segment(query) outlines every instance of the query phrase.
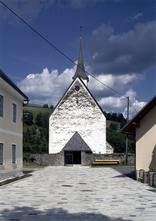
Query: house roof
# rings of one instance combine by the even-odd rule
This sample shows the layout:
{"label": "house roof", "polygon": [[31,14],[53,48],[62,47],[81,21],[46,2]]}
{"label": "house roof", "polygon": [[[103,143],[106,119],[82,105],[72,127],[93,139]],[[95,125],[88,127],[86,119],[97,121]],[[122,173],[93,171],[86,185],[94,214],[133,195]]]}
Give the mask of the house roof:
{"label": "house roof", "polygon": [[72,79],[74,80],[78,77],[83,78],[81,79],[85,80],[89,81],[89,79],[85,72],[83,59],[82,50],[82,38],[80,34],[80,46],[79,55],[77,67],[75,74]]}
{"label": "house roof", "polygon": [[155,96],[140,110],[141,111],[137,113],[139,114],[135,115],[135,116],[131,121],[122,128],[121,132],[124,133],[128,133],[135,134],[136,128],[138,125],[139,127],[139,123],[142,118],[156,105],[156,96]]}
{"label": "house roof", "polygon": [[0,77],[6,82],[20,94],[24,97],[25,101],[29,101],[29,98],[17,87],[5,73],[0,69]]}
{"label": "house roof", "polygon": [[78,132],[75,132],[75,133],[67,143],[64,147],[63,150],[66,151],[90,151],[91,153],[91,149],[90,148],[83,139]]}

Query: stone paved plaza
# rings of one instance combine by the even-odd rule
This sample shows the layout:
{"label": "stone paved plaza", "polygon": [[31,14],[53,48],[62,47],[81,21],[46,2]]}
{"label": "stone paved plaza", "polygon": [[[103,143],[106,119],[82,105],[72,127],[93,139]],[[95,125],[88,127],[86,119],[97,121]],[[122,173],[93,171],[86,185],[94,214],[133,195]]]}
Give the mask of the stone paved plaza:
{"label": "stone paved plaza", "polygon": [[118,221],[122,221],[126,220],[131,221],[135,220],[140,221],[156,221],[156,190],[146,185],[132,179],[111,168],[94,168],[77,166],[69,167],[63,167],[49,167],[33,172],[31,177],[0,187],[0,221],[51,221],[55,220],[64,221],[70,220],[71,221],[99,220]]}

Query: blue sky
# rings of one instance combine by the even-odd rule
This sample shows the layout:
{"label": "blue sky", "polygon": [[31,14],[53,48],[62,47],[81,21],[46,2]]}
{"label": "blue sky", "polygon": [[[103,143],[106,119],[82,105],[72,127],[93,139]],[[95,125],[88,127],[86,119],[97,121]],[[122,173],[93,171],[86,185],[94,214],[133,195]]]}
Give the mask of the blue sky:
{"label": "blue sky", "polygon": [[[79,51],[79,44],[80,26],[82,26],[82,46],[84,62],[86,71],[105,84],[117,91],[124,96],[121,96],[106,87],[91,77],[88,86],[91,92],[99,103],[104,111],[109,112],[121,112],[125,114],[127,102],[125,96],[129,96],[132,105],[130,107],[130,117],[134,116],[156,93],[156,0],[55,0],[3,0],[3,2],[30,25],[45,38],[72,60],[77,63]],[[0,67],[11,79],[29,98],[31,103],[42,104],[46,103],[55,105],[59,100],[72,81],[72,77],[75,72],[76,66],[52,47],[23,23],[5,7],[0,2]]]}

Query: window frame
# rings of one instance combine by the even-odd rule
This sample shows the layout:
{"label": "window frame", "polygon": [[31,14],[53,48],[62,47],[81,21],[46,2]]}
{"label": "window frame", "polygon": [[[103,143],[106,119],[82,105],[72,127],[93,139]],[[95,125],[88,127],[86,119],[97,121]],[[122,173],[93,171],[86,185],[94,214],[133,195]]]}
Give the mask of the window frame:
{"label": "window frame", "polygon": [[[13,101],[12,104],[12,122],[15,124],[17,124],[17,103]],[[13,108],[16,107],[16,109]],[[15,109],[15,114],[14,112]]]}
{"label": "window frame", "polygon": [[[13,165],[17,164],[17,144],[13,143],[12,144],[12,163]],[[14,153],[13,151],[13,147],[15,147]]]}
{"label": "window frame", "polygon": [[0,144],[2,144],[2,150],[3,148],[2,157],[2,164],[0,164],[0,168],[2,166],[4,166],[4,142],[1,142],[0,140]]}
{"label": "window frame", "polygon": [[1,100],[3,100],[2,105],[2,115],[0,115],[0,118],[4,119],[5,109],[4,110],[5,104],[5,95],[4,94],[0,92],[0,96],[4,99]]}

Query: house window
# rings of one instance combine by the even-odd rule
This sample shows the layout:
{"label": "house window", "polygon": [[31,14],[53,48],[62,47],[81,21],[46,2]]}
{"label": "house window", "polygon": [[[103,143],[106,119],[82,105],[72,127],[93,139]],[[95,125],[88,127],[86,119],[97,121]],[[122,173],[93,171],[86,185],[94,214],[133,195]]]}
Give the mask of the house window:
{"label": "house window", "polygon": [[16,164],[16,144],[12,144],[12,164]]}
{"label": "house window", "polygon": [[4,147],[3,143],[0,143],[0,166],[3,165],[4,165]]}
{"label": "house window", "polygon": [[0,117],[4,117],[4,98],[0,93]]}
{"label": "house window", "polygon": [[13,122],[16,123],[17,123],[17,106],[14,102],[13,104]]}

